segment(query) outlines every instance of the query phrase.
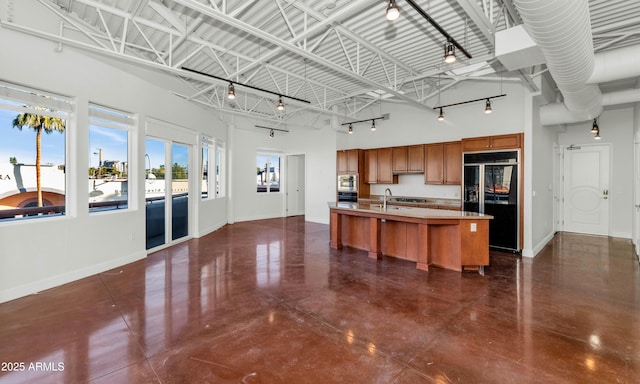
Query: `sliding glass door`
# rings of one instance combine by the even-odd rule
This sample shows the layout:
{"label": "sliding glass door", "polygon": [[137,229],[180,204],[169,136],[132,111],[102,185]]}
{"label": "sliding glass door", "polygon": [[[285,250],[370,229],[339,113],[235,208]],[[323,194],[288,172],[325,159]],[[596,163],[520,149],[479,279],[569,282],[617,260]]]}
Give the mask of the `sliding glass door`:
{"label": "sliding glass door", "polygon": [[155,138],[147,138],[145,156],[145,199],[146,221],[146,249],[154,248],[188,236],[189,232],[189,218],[188,214],[189,198],[189,146]]}

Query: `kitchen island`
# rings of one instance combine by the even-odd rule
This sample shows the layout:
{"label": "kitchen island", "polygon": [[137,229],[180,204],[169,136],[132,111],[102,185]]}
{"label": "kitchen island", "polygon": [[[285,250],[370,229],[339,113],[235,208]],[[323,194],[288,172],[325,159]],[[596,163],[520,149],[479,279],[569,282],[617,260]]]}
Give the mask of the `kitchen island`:
{"label": "kitchen island", "polygon": [[388,205],[385,210],[382,204],[330,202],[330,246],[335,249],[341,249],[343,245],[368,251],[368,257],[377,259],[383,255],[414,261],[417,269],[428,270],[432,265],[457,271],[468,270],[477,270],[482,274],[484,266],[489,265],[489,230],[488,222],[492,216],[472,212]]}

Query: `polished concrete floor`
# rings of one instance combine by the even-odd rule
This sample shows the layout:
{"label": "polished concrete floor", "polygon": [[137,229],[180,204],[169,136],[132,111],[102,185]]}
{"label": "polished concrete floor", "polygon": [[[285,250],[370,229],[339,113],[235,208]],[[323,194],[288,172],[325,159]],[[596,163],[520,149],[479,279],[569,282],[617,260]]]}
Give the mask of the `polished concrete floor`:
{"label": "polished concrete floor", "polygon": [[[328,226],[306,222],[299,217],[232,224],[203,238],[191,240],[150,255],[147,259],[34,295],[0,305],[0,383],[521,383],[640,383],[640,270],[629,240],[560,233],[534,260],[495,252],[484,277],[472,272],[461,273],[435,268],[428,272],[416,270],[413,263],[386,257],[377,261],[354,249],[330,250],[328,243]],[[6,362],[25,363],[24,370],[6,372],[17,367]]]}

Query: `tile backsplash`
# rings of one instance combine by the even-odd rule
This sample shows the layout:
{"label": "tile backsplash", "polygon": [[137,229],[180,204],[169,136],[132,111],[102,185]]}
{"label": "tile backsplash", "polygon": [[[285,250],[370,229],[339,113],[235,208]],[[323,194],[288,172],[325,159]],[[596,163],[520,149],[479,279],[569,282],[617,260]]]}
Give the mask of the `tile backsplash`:
{"label": "tile backsplash", "polygon": [[461,185],[430,185],[424,184],[424,174],[405,174],[398,177],[398,184],[370,184],[370,195],[383,195],[386,188],[389,188],[394,196],[405,196],[416,197],[435,198],[460,199]]}

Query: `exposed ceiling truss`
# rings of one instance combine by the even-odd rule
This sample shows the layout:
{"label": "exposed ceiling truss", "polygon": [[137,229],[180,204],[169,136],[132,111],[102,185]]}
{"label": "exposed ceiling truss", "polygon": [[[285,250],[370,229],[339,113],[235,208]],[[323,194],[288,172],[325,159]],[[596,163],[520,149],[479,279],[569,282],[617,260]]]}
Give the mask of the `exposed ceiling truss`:
{"label": "exposed ceiling truss", "polygon": [[[540,67],[507,73],[494,57],[494,33],[522,22],[510,0],[425,0],[418,2],[473,54],[473,59],[461,60],[453,67],[442,64],[442,37],[407,7],[403,8],[402,19],[392,25],[384,21],[385,1],[357,0],[327,1],[287,0],[28,0],[57,19],[58,29],[31,22],[25,17],[7,17],[1,25],[57,42],[60,50],[70,46],[171,75],[181,79],[171,91],[187,100],[225,112],[248,116],[276,123],[285,123],[291,117],[304,111],[325,115],[353,118],[382,100],[405,103],[431,112],[437,94],[466,80],[497,81],[519,81],[535,91],[532,79],[542,73]],[[624,19],[624,23],[616,27],[599,26],[599,32],[594,27],[594,39],[602,50],[614,47],[638,32],[637,19]],[[277,98],[270,94],[238,86],[236,100],[226,99],[228,83],[182,70],[186,67],[227,79],[310,101],[310,105],[285,98],[286,111],[276,110]]]}

